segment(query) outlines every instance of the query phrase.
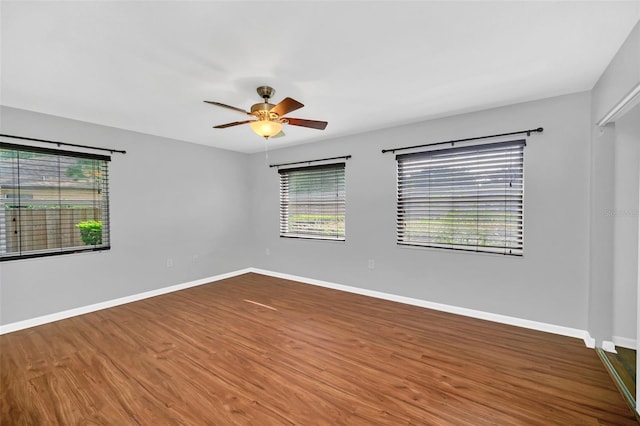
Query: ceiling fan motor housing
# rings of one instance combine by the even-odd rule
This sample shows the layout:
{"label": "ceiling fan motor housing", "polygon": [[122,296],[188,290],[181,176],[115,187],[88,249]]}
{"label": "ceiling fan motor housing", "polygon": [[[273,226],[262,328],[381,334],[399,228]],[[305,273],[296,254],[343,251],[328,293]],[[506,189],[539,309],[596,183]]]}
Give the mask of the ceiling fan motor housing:
{"label": "ceiling fan motor housing", "polygon": [[277,114],[268,112],[276,105],[265,102],[266,103],[259,103],[252,105],[251,110],[251,114],[261,119],[273,120],[278,118]]}
{"label": "ceiling fan motor housing", "polygon": [[267,102],[275,93],[275,89],[269,86],[261,86],[256,89],[258,94],[264,99],[264,103],[259,103],[252,105],[251,109],[251,113],[257,117],[261,120],[274,120],[278,118],[277,114],[268,112],[276,105]]}

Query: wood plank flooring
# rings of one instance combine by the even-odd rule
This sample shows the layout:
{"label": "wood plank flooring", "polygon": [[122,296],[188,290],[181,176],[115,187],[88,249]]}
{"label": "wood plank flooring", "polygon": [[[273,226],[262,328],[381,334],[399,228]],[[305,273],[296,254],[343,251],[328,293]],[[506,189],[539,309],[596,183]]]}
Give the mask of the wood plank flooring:
{"label": "wood plank flooring", "polygon": [[311,425],[637,425],[633,416],[594,351],[585,347],[581,340],[487,322],[255,274],[245,275],[0,336],[0,415],[2,425],[84,424]]}

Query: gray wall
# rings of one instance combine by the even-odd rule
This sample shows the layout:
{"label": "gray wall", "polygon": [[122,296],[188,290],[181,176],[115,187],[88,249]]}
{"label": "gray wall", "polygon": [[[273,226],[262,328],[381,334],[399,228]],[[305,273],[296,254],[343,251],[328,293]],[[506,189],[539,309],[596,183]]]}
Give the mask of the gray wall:
{"label": "gray wall", "polygon": [[[0,114],[2,133],[124,149],[127,155],[113,154],[110,166],[111,217],[112,249],[104,252],[50,257],[0,263],[0,323],[5,324],[139,293],[239,269],[249,266],[244,250],[248,246],[247,211],[249,181],[245,174],[248,159],[245,155],[167,139],[10,108],[2,107]],[[173,259],[173,268],[167,268],[168,258]]]}
{"label": "gray wall", "polygon": [[[614,125],[608,125],[605,129],[598,128],[595,124],[640,81],[640,24],[637,24],[608,66],[592,90],[591,115],[590,125],[591,133],[591,186],[590,251],[588,329],[599,345],[604,340],[611,340],[613,335],[619,335],[624,331],[614,330],[614,286],[615,267],[619,268],[618,277],[623,266],[615,263],[615,232],[614,217],[608,213],[616,209],[616,190],[616,184],[615,161],[616,138]],[[626,150],[633,148],[624,143],[620,148],[622,155],[626,154]],[[616,322],[625,322],[631,319],[623,319]]]}
{"label": "gray wall", "polygon": [[[270,152],[266,162],[264,153],[254,154],[251,159],[252,186],[251,205],[254,242],[252,265],[265,269],[431,301],[586,330],[587,322],[588,274],[590,93],[579,93],[555,98],[451,117]],[[544,126],[544,133],[530,136],[525,152],[525,253],[523,258],[494,255],[399,247],[395,241],[395,160],[392,154],[381,154],[380,149],[539,127]],[[316,241],[278,238],[278,173],[265,164],[352,154],[346,169],[346,191],[347,195],[346,242]],[[375,260],[375,269],[367,269],[368,258]]]}

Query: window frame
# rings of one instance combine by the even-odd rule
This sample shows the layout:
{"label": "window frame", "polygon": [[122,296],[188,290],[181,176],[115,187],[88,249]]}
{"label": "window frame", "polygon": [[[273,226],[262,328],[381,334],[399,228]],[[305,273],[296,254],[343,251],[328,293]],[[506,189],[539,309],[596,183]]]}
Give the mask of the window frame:
{"label": "window frame", "polygon": [[[12,192],[4,194],[2,190],[2,180],[0,180],[0,222],[0,262],[55,256],[86,252],[102,251],[111,249],[110,226],[110,199],[108,166],[112,157],[96,154],[16,144],[0,141],[0,149],[16,152],[16,163],[5,167],[14,175],[4,180],[12,182],[8,186]],[[8,251],[9,239],[8,234],[10,227],[5,221],[6,212],[15,209],[17,221],[15,233],[26,232],[25,228],[31,221],[21,224],[21,213],[33,205],[37,205],[40,200],[40,209],[64,209],[72,209],[84,204],[100,212],[99,218],[92,215],[84,221],[100,219],[101,225],[100,244],[87,244],[83,246],[72,243],[79,238],[71,233],[61,231],[64,220],[61,213],[49,225],[48,221],[44,227],[47,232],[57,227],[58,236],[54,239],[58,245],[47,243],[47,248],[32,249],[23,249],[22,236],[17,236],[18,250]],[[88,194],[92,194],[93,199],[83,199],[65,200],[62,182],[62,168],[72,159],[87,160],[99,162],[91,166],[91,171],[97,174],[92,186],[68,186],[73,190],[84,190]],[[44,185],[40,187],[27,180],[23,182],[20,176],[21,164],[23,169],[36,166],[43,168],[42,176],[52,177],[57,171],[58,177],[56,184],[47,186],[51,193],[57,192],[57,198],[45,199],[34,198],[32,194],[20,194],[28,187],[35,191],[45,189]],[[40,160],[28,166],[24,162],[32,157],[26,156],[20,158],[20,154],[41,154],[53,156],[55,160],[46,165],[51,160]],[[14,200],[10,208],[6,200]],[[70,239],[71,243],[67,245],[63,239]]]}
{"label": "window frame", "polygon": [[[335,163],[278,169],[279,179],[279,237],[284,238],[303,239],[327,241],[346,241],[346,162]],[[334,233],[316,233],[312,232],[306,233],[298,231],[286,231],[293,226],[302,226],[303,222],[290,222],[291,200],[290,201],[291,189],[290,181],[293,174],[306,174],[307,184],[309,179],[318,179],[318,174],[324,171],[334,171],[335,175],[335,187],[336,195],[334,200],[328,200],[324,198],[329,192],[323,192],[320,199],[316,199],[314,204],[335,204],[333,208],[334,212],[333,216],[337,219]],[[298,214],[324,214],[332,217],[331,207],[327,209],[322,207],[309,210],[307,202],[307,212]],[[308,195],[310,191],[300,191],[299,193]],[[309,177],[313,173],[316,177]],[[305,203],[300,203],[301,207]]]}
{"label": "window frame", "polygon": [[[527,140],[521,139],[400,154],[396,156],[396,240],[398,245],[437,249],[515,256],[524,256],[524,150]],[[497,240],[498,222],[504,226],[501,245],[485,243]],[[481,169],[486,163],[502,169]],[[502,183],[504,197],[500,200],[499,187]],[[502,213],[497,206],[504,203]],[[475,202],[471,194],[475,188]],[[501,214],[504,221],[497,220]],[[413,221],[413,226],[409,227],[409,221]],[[505,167],[507,157],[510,163]],[[410,161],[413,169],[408,169]],[[480,189],[484,185],[488,187]]]}

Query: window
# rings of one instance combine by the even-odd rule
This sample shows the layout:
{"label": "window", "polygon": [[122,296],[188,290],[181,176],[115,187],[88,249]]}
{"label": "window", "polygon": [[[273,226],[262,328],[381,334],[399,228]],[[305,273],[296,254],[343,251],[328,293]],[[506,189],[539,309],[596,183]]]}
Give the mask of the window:
{"label": "window", "polygon": [[523,161],[525,140],[437,150],[397,156],[397,244],[518,255],[523,254]]}
{"label": "window", "polygon": [[92,250],[103,250],[109,247],[108,163],[111,157],[0,143],[0,260],[10,260]]}
{"label": "window", "polygon": [[345,163],[286,169],[280,169],[280,237],[286,237],[341,240],[345,240]]}

